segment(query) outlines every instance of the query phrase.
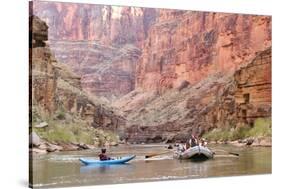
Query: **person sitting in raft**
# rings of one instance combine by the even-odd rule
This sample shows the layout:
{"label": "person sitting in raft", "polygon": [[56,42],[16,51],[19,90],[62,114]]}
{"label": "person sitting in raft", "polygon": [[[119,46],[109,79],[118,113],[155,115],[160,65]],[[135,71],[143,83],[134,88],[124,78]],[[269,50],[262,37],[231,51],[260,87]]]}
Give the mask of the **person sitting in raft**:
{"label": "person sitting in raft", "polygon": [[207,142],[206,139],[202,138],[200,144],[198,145],[205,147],[207,146]]}
{"label": "person sitting in raft", "polygon": [[190,146],[189,142],[186,142],[185,147],[186,150],[190,148]]}
{"label": "person sitting in raft", "polygon": [[103,148],[101,150],[101,154],[100,152],[99,157],[101,161],[108,160],[114,160],[106,155],[106,150],[107,149]]}
{"label": "person sitting in raft", "polygon": [[198,141],[194,135],[192,135],[189,141],[189,146],[191,147],[198,146]]}
{"label": "person sitting in raft", "polygon": [[186,150],[184,146],[185,145],[179,144],[177,148],[177,151],[180,152],[184,152]]}

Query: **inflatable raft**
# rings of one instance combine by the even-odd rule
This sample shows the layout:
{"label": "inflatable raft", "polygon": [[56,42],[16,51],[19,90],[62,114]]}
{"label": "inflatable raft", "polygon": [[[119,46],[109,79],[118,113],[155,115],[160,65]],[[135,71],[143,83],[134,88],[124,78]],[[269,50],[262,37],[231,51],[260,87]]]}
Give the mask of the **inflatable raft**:
{"label": "inflatable raft", "polygon": [[195,146],[188,149],[183,152],[177,151],[175,152],[174,157],[178,159],[185,159],[200,160],[204,160],[213,158],[214,153],[209,149],[207,147],[199,146]]}

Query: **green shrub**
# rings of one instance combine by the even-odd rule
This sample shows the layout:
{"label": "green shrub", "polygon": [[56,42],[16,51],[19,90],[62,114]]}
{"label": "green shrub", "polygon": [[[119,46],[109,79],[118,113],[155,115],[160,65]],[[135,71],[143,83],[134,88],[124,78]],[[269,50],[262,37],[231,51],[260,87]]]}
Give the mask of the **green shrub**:
{"label": "green shrub", "polygon": [[56,142],[60,143],[61,142],[67,142],[65,143],[73,142],[77,142],[74,134],[70,131],[63,128],[57,127],[56,129],[50,130],[50,131],[46,133],[46,136],[47,140]]}
{"label": "green shrub", "polygon": [[36,132],[40,137],[50,142],[63,143],[81,143],[99,145],[103,145],[107,142],[118,142],[119,140],[118,136],[114,132],[104,131],[99,129],[95,129],[90,126],[87,122],[83,121],[79,115],[71,114],[65,111],[62,107],[58,108],[57,112],[51,116],[47,113],[39,106],[34,105],[32,108],[32,118],[31,122],[32,126],[44,121],[48,123],[48,127],[44,129],[32,127],[31,131],[32,130]]}
{"label": "green shrub", "polygon": [[232,128],[232,129],[228,127],[226,128],[220,128],[214,129],[211,131],[203,135],[203,137],[209,140],[213,141],[217,141],[222,140],[222,141],[233,140],[244,139],[250,137],[260,137],[271,136],[271,119],[265,118],[259,118],[255,120],[253,128],[252,128],[245,124],[245,125],[236,128]]}
{"label": "green shrub", "polygon": [[117,135],[115,133],[92,128],[88,126],[86,122],[80,120],[75,122],[69,123],[64,121],[58,120],[49,120],[48,124],[49,124],[48,128],[47,130],[43,130],[38,128],[33,128],[39,136],[50,142],[63,143],[75,143],[96,144],[102,146],[107,142],[117,142],[119,139]]}
{"label": "green shrub", "polygon": [[272,131],[271,130],[271,119],[267,118],[259,118],[257,119],[256,119],[254,123],[254,127],[249,131],[249,136],[255,137],[264,136],[271,136]]}
{"label": "green shrub", "polygon": [[78,136],[77,134],[76,137],[77,141],[80,143],[90,144],[94,144],[93,136],[92,133],[83,131],[84,132],[79,132]]}
{"label": "green shrub", "polygon": [[[215,129],[203,135],[203,137],[207,139],[212,141],[216,141],[221,140],[223,135],[225,135],[227,134],[221,130],[223,129]],[[227,136],[223,136],[225,137]]]}
{"label": "green shrub", "polygon": [[65,113],[63,111],[59,111],[56,116],[56,118],[60,120],[64,120],[66,117]]}
{"label": "green shrub", "polygon": [[230,140],[235,140],[242,139],[248,137],[248,132],[249,134],[250,127],[249,127],[246,125],[244,125],[244,126],[236,128],[236,130],[235,128],[231,134]]}

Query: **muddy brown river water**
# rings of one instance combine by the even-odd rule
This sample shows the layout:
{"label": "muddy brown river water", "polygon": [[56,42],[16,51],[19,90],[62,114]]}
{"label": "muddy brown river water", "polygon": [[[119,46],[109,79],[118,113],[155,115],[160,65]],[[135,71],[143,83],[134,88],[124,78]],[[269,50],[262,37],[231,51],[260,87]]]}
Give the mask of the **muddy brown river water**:
{"label": "muddy brown river water", "polygon": [[[221,145],[209,146],[210,149],[214,150],[217,154],[214,159],[201,162],[195,162],[184,160],[177,160],[172,158],[172,153],[158,156],[153,159],[155,160],[146,161],[144,156],[151,153],[166,151],[165,145],[123,145],[121,146],[108,148],[108,154],[113,157],[116,156],[122,156],[134,154],[138,156],[135,159],[124,165],[94,166],[88,166],[82,165],[79,161],[79,157],[88,157],[93,158],[99,153],[99,149],[93,150],[66,152],[51,153],[46,155],[37,155],[33,157],[33,186],[40,188],[75,186],[127,183],[151,181],[200,178],[224,176],[250,175],[255,174],[271,174],[272,151],[270,147],[236,147],[228,145]],[[227,153],[224,151],[238,153],[239,157]]]}

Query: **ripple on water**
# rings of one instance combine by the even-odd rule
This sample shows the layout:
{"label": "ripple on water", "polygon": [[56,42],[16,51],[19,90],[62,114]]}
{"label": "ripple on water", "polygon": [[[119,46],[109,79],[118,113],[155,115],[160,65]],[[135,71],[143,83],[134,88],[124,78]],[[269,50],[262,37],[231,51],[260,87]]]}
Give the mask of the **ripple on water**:
{"label": "ripple on water", "polygon": [[180,179],[201,178],[219,176],[226,176],[271,173],[271,148],[237,148],[229,146],[213,146],[217,148],[232,152],[236,152],[240,154],[239,158],[228,158],[227,156],[222,158],[216,158],[200,163],[195,163],[188,161],[183,161],[173,160],[172,154],[167,154],[147,159],[145,159],[145,155],[164,151],[163,145],[140,146],[121,146],[108,149],[109,156],[113,157],[120,156],[124,156],[135,153],[137,157],[126,165],[101,167],[97,166],[93,167],[82,165],[78,159],[82,157],[86,157],[95,158],[99,152],[99,149],[88,151],[65,152],[53,153],[48,154],[34,158],[34,162],[36,166],[34,166],[34,187],[43,187],[45,188],[70,186],[89,185],[110,184],[117,183],[138,182]]}

